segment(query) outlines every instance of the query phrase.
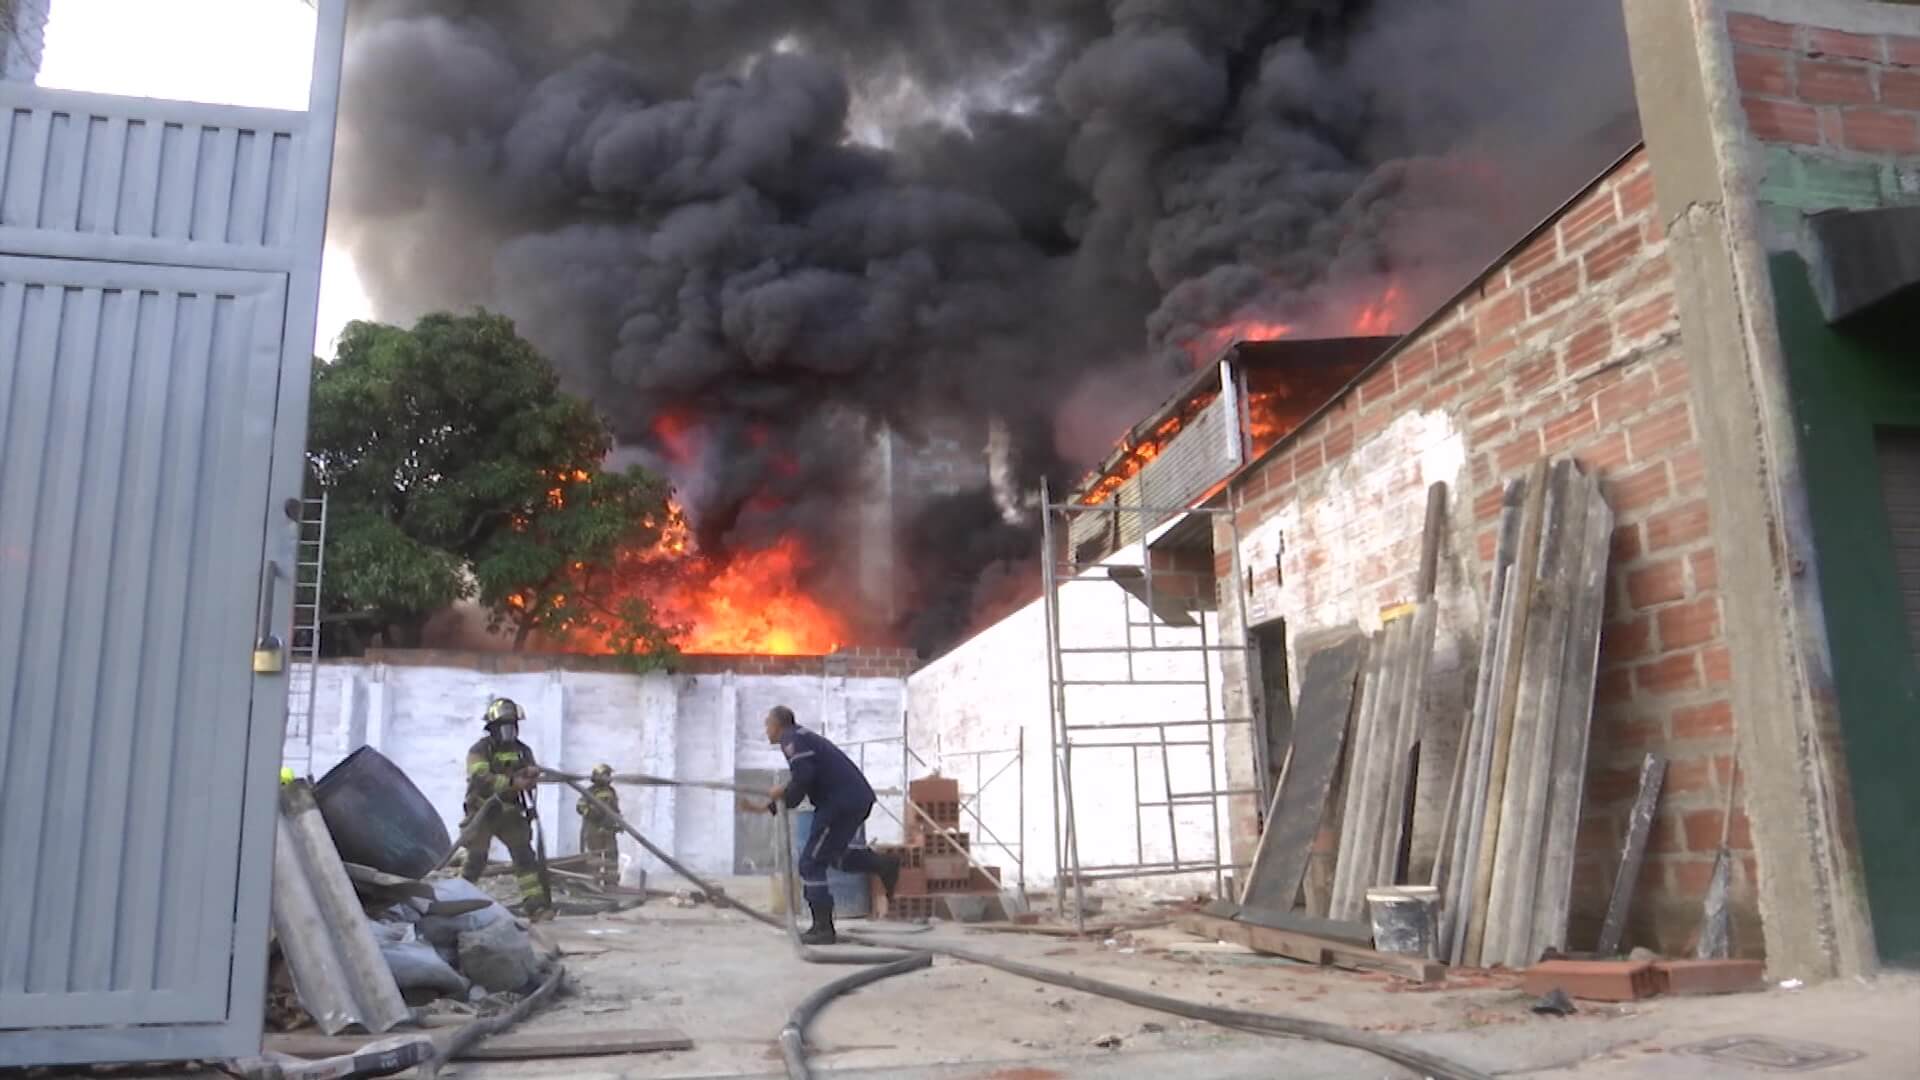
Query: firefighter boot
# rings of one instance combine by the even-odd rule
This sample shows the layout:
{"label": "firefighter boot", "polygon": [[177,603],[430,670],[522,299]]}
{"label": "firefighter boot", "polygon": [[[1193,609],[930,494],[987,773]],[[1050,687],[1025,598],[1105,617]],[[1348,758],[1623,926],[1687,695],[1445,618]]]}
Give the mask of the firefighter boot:
{"label": "firefighter boot", "polygon": [[808,900],[813,920],[811,927],[800,935],[801,943],[805,945],[832,945],[838,941],[833,919],[833,903],[830,897],[824,900]]}

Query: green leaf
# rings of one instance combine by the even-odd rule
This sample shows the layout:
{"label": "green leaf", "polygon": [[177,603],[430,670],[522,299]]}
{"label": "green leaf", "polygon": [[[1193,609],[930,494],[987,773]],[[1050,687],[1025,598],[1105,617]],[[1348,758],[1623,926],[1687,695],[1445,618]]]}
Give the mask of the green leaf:
{"label": "green leaf", "polygon": [[332,519],[323,602],[330,614],[351,615],[378,627],[420,624],[430,613],[472,596],[488,608],[491,625],[523,639],[535,629],[565,640],[608,642],[625,656],[671,657],[674,628],[658,626],[648,605],[601,599],[618,551],[658,540],[646,520],[664,521],[670,490],[660,478],[637,468],[607,473],[601,465],[613,442],[609,428],[587,403],[563,392],[550,364],[502,317],[482,311],[470,315],[428,314],[410,329],[357,321],[342,331],[333,361],[315,365],[308,451],[315,479],[329,494]]}

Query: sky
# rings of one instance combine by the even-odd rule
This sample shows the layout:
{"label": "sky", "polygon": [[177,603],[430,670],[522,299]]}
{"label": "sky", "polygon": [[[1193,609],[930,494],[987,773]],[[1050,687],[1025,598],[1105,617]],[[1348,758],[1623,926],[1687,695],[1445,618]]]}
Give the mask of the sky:
{"label": "sky", "polygon": [[[307,105],[316,12],[298,0],[53,0],[38,84],[44,87],[304,111]],[[329,246],[324,256],[315,352],[330,357],[332,342],[347,321],[372,316],[372,307],[347,252]]]}

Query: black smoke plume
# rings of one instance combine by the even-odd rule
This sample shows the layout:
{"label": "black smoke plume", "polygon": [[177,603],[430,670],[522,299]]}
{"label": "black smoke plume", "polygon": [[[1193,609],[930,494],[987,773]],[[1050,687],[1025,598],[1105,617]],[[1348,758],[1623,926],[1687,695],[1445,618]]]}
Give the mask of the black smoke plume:
{"label": "black smoke plume", "polygon": [[[1136,417],[1123,411],[1092,425],[1065,402],[1115,399],[1088,386],[1124,376],[1132,408],[1145,411],[1226,323],[1257,316],[1339,334],[1343,317],[1394,282],[1417,317],[1624,148],[1594,134],[1631,106],[1618,5],[1599,0],[361,0],[351,22],[333,220],[383,318],[482,305],[505,312],[611,420],[624,444],[671,472],[709,549],[801,529],[827,581],[851,581],[867,438],[885,426],[910,438],[932,421],[1005,422],[1027,473],[1066,482]],[[978,499],[932,502],[900,531],[901,594],[920,597],[912,638],[929,649],[968,624],[969,588],[1018,547],[1002,530],[929,559],[961,520],[986,519]]]}

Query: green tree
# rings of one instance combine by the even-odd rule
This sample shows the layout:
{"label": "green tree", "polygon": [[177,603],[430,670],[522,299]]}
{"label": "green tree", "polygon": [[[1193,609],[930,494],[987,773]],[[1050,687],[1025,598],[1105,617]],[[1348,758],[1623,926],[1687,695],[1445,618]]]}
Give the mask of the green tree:
{"label": "green tree", "polygon": [[612,436],[588,403],[562,392],[553,369],[504,317],[482,312],[471,315],[430,314],[410,328],[355,322],[342,332],[334,362],[315,364],[308,452],[314,478],[331,498],[325,604],[330,625],[394,645],[417,646],[428,617],[458,600],[476,598],[489,610],[491,629],[512,634],[518,648],[537,630],[563,639],[592,637],[649,665],[670,658],[673,628],[656,625],[646,603],[596,597],[591,590],[611,575],[621,549],[652,546],[668,516],[669,489],[658,477],[638,468],[615,472],[602,469]]}

